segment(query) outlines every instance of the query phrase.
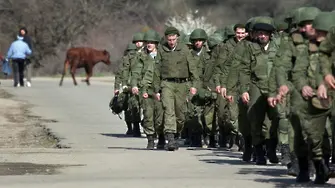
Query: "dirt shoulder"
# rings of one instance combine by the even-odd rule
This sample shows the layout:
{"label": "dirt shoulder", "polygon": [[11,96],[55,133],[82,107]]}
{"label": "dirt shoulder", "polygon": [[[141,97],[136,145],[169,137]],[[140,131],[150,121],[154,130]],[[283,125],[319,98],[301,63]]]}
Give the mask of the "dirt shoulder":
{"label": "dirt shoulder", "polygon": [[13,96],[4,90],[0,89],[0,142],[0,148],[59,148],[58,139],[50,133],[48,129],[45,128],[44,123],[57,122],[53,120],[47,120],[37,116],[32,115],[30,111],[31,106],[27,103],[21,101],[13,100]]}

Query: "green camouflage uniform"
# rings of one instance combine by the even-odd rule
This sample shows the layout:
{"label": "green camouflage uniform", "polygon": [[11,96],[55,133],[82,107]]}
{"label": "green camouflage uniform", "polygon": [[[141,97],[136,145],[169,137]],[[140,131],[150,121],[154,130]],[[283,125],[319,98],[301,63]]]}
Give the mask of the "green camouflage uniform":
{"label": "green camouflage uniform", "polygon": [[[154,81],[155,77],[156,65],[160,63],[160,58],[157,54],[157,52],[148,53],[148,50],[145,48],[143,52],[138,55],[137,62],[132,70],[132,80],[131,84],[133,88],[138,87],[140,91],[139,94],[141,107],[143,110],[143,123],[142,125],[144,132],[147,136],[148,142],[147,149],[154,149],[154,134],[157,133],[161,142],[163,142],[162,122],[163,116],[162,103],[156,99],[156,94],[154,91]],[[145,33],[144,37],[144,41],[148,42],[148,41],[157,43],[156,49],[158,48],[158,44],[160,40],[159,34],[156,31],[150,30]],[[143,93],[147,93],[150,96],[147,98],[143,98]],[[159,148],[164,143],[159,143]]]}
{"label": "green camouflage uniform", "polygon": [[[185,122],[186,104],[186,100],[188,95],[189,85],[193,87],[198,88],[200,84],[199,74],[197,70],[198,60],[192,56],[189,49],[184,45],[177,44],[174,49],[170,49],[166,42],[159,51],[159,54],[161,58],[161,64],[159,68],[160,72],[161,82],[160,87],[162,95],[161,98],[163,104],[164,114],[164,132],[167,138],[168,143],[165,147],[169,150],[174,150],[179,147],[175,141],[174,137],[176,133],[181,133]],[[175,34],[179,35],[179,32],[176,28],[170,27],[166,29],[165,34],[166,36]],[[188,84],[190,80],[191,84]]]}

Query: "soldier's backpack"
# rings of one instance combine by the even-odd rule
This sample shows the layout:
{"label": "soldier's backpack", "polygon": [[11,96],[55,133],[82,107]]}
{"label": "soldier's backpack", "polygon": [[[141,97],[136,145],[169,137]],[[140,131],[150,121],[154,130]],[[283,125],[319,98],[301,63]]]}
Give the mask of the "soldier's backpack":
{"label": "soldier's backpack", "polygon": [[120,115],[121,112],[122,114],[122,111],[126,110],[128,106],[127,104],[128,98],[127,100],[128,96],[126,93],[121,93],[119,94],[114,96],[111,100],[109,104],[109,107],[113,114],[118,115],[120,119],[122,119]]}

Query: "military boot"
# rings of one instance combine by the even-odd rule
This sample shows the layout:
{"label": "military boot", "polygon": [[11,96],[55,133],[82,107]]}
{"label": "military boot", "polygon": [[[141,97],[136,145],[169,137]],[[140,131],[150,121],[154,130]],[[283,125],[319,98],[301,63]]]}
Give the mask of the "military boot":
{"label": "military boot", "polygon": [[169,143],[165,144],[165,149],[169,151],[174,151],[176,148],[176,144],[175,140],[174,135],[173,133],[166,133],[166,139],[168,142]]}
{"label": "military boot", "polygon": [[256,156],[256,149],[253,145],[252,152],[252,162],[256,162],[257,161]]}
{"label": "military boot", "polygon": [[159,134],[158,137],[157,149],[164,149],[165,143],[165,139],[164,134]]}
{"label": "military boot", "polygon": [[298,163],[297,158],[293,152],[291,152],[290,155],[290,160],[288,164],[287,163],[288,175],[290,175],[296,177],[299,173],[299,167]]}
{"label": "military boot", "polygon": [[154,136],[152,135],[147,135],[147,139],[148,141],[147,145],[147,149],[152,150],[154,150],[154,145],[155,147],[154,140]]}
{"label": "military boot", "polygon": [[305,157],[299,157],[298,159],[299,169],[299,173],[297,177],[296,178],[296,182],[299,183],[303,183],[308,182],[310,181],[309,170],[309,161],[307,156]]}
{"label": "military boot", "polygon": [[335,173],[334,170],[330,169],[330,163],[329,165],[330,161],[330,155],[325,155],[323,156],[324,162],[328,170],[328,178],[334,178],[335,177]]}
{"label": "military boot", "polygon": [[126,122],[127,126],[127,130],[126,135],[132,135],[133,133],[132,123],[130,122]]}
{"label": "military boot", "polygon": [[250,162],[252,153],[252,149],[251,136],[248,136],[244,137],[244,148],[242,158],[242,160],[246,162]]}
{"label": "military boot", "polygon": [[266,144],[267,156],[270,162],[271,163],[275,164],[279,163],[279,160],[276,154],[277,139],[275,139],[271,138],[273,139],[268,139],[266,140]]}
{"label": "military boot", "polygon": [[239,133],[236,138],[236,142],[238,147],[238,151],[244,151],[245,149],[245,141],[243,136]]}
{"label": "military boot", "polygon": [[132,124],[134,125],[133,128],[133,137],[141,137],[140,127],[140,123],[138,122]]}
{"label": "military boot", "polygon": [[316,176],[314,182],[314,184],[325,184],[329,179],[328,175],[329,171],[323,159],[321,160],[315,160],[313,161],[315,168],[316,172]]}
{"label": "military boot", "polygon": [[283,166],[287,166],[290,162],[290,152],[289,145],[287,144],[282,144],[281,147],[281,163]]}
{"label": "military boot", "polygon": [[219,142],[218,144],[219,140],[219,135],[217,134],[212,135],[210,136],[210,140],[209,147],[212,148],[218,148],[219,146]]}
{"label": "military boot", "polygon": [[316,171],[316,170],[313,162],[310,158],[308,163],[309,165],[308,164],[309,168],[309,176],[312,177],[314,176]]}
{"label": "military boot", "polygon": [[266,165],[267,162],[265,156],[265,152],[263,146],[263,144],[259,144],[255,146],[256,156],[256,165]]}

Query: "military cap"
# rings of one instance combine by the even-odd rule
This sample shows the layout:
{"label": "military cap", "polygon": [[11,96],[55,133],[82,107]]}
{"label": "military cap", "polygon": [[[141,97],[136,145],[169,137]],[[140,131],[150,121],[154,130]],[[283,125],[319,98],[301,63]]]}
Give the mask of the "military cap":
{"label": "military cap", "polygon": [[198,28],[193,31],[192,32],[190,35],[190,38],[188,39],[193,40],[199,39],[202,40],[207,40],[208,38],[206,31],[202,29]]}
{"label": "military cap", "polygon": [[254,24],[252,29],[255,30],[260,30],[272,32],[275,30],[274,22],[273,18],[266,16],[262,16],[255,20],[255,24]]}
{"label": "military cap", "polygon": [[285,30],[289,28],[289,23],[285,22],[284,19],[278,18],[276,18],[275,21],[276,30],[278,31],[283,30]]}
{"label": "military cap", "polygon": [[140,32],[138,32],[134,34],[133,37],[132,42],[143,41],[144,33]]}
{"label": "military cap", "polygon": [[335,13],[331,12],[322,12],[318,14],[313,21],[313,28],[317,30],[326,31],[328,32],[331,28],[335,26]]}
{"label": "military cap", "polygon": [[127,49],[126,50],[128,51],[133,50],[137,50],[137,48],[135,44],[131,43],[127,45]]}
{"label": "military cap", "polygon": [[329,97],[326,99],[321,99],[316,96],[313,96],[311,100],[312,105],[316,108],[319,109],[323,110],[327,110],[331,108],[332,106],[332,102],[331,97]]}
{"label": "military cap", "polygon": [[210,37],[209,35],[208,42],[208,47],[212,49],[213,47],[221,43],[222,41],[223,43],[223,39],[222,37],[219,33],[216,33],[212,34]]}
{"label": "military cap", "polygon": [[183,40],[184,43],[188,45],[192,45],[192,43],[190,41],[190,35],[186,35]]}
{"label": "military cap", "polygon": [[175,34],[179,36],[180,36],[179,30],[177,28],[173,27],[169,27],[165,30],[164,34],[167,35]]}

